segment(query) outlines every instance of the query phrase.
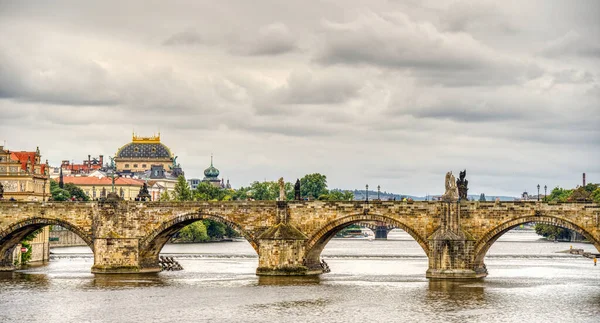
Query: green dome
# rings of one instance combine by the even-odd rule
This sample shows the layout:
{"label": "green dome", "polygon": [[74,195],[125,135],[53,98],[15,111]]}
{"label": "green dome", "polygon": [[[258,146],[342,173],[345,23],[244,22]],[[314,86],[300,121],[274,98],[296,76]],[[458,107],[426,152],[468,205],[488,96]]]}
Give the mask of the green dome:
{"label": "green dome", "polygon": [[204,181],[218,181],[218,177],[220,173],[218,169],[213,166],[212,157],[211,155],[211,166],[204,170],[204,174],[205,176]]}

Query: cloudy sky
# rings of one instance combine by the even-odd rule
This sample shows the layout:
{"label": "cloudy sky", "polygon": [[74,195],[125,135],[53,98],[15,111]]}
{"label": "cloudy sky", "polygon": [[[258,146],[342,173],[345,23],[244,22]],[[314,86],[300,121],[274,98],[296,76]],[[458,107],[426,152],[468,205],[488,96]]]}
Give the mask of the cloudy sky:
{"label": "cloudy sky", "polygon": [[132,132],[147,136],[160,131],[163,141],[178,157],[188,177],[201,177],[214,152],[216,168],[237,187],[258,180],[293,179],[312,172],[326,173],[330,187],[350,189],[381,186],[384,191],[419,195],[443,193],[445,171],[467,169],[471,194],[518,195],[524,190],[534,193],[536,185],[572,187],[581,182],[581,173],[586,171],[589,181],[600,182],[600,1],[419,1],[415,0],[235,1],[81,1],[0,1],[0,140],[11,150],[34,150],[37,145],[53,166],[65,159],[81,162],[88,154],[109,156],[130,140]]}

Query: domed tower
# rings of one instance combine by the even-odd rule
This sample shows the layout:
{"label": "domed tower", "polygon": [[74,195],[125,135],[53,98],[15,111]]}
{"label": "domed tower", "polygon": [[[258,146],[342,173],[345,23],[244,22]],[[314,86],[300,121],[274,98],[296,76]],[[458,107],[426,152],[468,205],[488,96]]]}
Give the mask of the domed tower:
{"label": "domed tower", "polygon": [[146,137],[140,137],[133,134],[132,142],[121,147],[117,152],[114,160],[117,171],[144,172],[142,171],[150,170],[152,166],[162,165],[164,169],[168,169],[173,163],[173,155],[168,147],[160,142],[160,132],[158,136]]}
{"label": "domed tower", "polygon": [[220,173],[218,169],[213,166],[213,157],[211,154],[211,162],[210,166],[206,169],[204,171],[205,178],[204,176],[203,182],[208,182],[215,186],[220,187],[221,187],[221,181],[218,177]]}

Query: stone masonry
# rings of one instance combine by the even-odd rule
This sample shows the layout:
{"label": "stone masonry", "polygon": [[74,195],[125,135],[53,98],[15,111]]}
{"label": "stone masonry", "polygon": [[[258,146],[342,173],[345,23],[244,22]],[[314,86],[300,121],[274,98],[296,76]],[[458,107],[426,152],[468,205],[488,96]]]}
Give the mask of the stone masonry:
{"label": "stone masonry", "polygon": [[535,202],[457,202],[353,201],[286,201],[170,202],[121,202],[109,203],[76,203],[0,202],[0,271],[15,270],[10,257],[17,243],[27,234],[46,225],[60,225],[79,235],[94,251],[93,273],[135,273],[159,271],[158,258],[160,250],[178,230],[197,220],[210,219],[222,222],[236,230],[247,239],[259,256],[257,275],[312,275],[322,273],[320,255],[327,242],[340,230],[349,224],[369,222],[403,229],[415,239],[429,258],[429,268],[425,276],[432,278],[478,278],[488,275],[484,263],[485,254],[498,237],[515,226],[531,222],[555,224],[578,232],[588,239],[600,250],[600,205],[592,203],[570,203],[558,204]]}

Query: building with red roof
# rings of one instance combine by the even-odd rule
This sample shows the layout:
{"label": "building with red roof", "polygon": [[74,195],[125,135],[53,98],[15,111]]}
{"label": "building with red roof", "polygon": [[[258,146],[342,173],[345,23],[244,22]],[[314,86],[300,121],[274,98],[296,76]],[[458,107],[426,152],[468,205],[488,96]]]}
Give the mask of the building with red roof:
{"label": "building with red roof", "polygon": [[20,200],[40,201],[45,200],[49,197],[50,186],[48,182],[48,166],[47,161],[43,165],[41,162],[41,155],[38,147],[35,151],[11,151],[6,149],[0,145],[0,198],[7,200],[13,199]]}

